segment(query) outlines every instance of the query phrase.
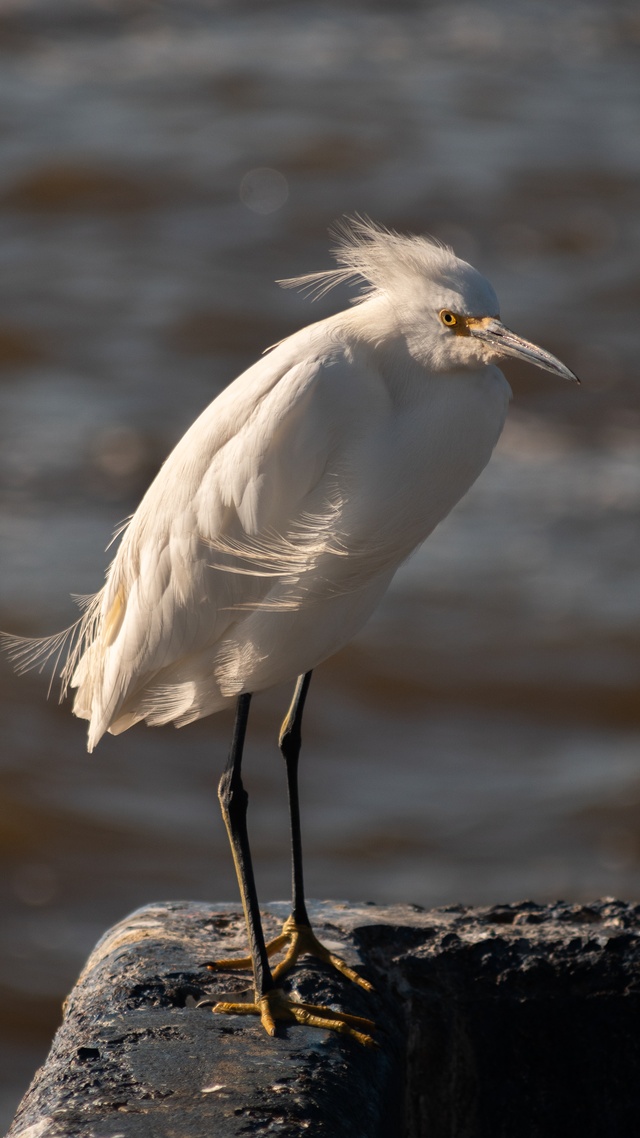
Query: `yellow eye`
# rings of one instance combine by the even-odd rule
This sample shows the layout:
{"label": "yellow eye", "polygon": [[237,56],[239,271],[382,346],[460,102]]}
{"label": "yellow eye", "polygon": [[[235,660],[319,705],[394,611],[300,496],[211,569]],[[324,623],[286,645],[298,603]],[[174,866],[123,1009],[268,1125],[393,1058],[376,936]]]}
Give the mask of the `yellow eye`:
{"label": "yellow eye", "polygon": [[458,322],[458,317],[452,312],[448,310],[442,310],[439,315],[442,322],[445,326],[450,327],[455,326]]}

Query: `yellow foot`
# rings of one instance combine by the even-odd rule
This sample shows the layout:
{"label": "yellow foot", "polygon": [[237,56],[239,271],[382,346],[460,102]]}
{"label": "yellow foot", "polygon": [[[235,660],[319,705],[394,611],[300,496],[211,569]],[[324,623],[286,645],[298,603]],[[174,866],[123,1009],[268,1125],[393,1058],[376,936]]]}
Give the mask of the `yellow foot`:
{"label": "yellow foot", "polygon": [[[331,952],[318,940],[310,926],[298,924],[292,916],[284,922],[281,934],[267,943],[266,948],[269,957],[288,946],[285,956],[276,966],[272,973],[273,979],[277,980],[287,973],[303,954],[314,956],[331,965],[347,978],[367,991],[374,991],[373,985],[361,976],[340,957]],[[207,962],[206,967],[213,971],[232,969],[251,969],[252,963],[250,956]]]}
{"label": "yellow foot", "polygon": [[263,1026],[270,1036],[274,1036],[276,1032],[276,1020],[298,1023],[309,1026],[331,1030],[353,1038],[364,1046],[374,1047],[378,1045],[369,1033],[375,1029],[375,1024],[366,1018],[353,1016],[327,1007],[312,1005],[295,1001],[288,996],[280,989],[272,989],[266,995],[251,1003],[217,1002],[212,1009],[213,1013],[249,1015],[259,1015]]}

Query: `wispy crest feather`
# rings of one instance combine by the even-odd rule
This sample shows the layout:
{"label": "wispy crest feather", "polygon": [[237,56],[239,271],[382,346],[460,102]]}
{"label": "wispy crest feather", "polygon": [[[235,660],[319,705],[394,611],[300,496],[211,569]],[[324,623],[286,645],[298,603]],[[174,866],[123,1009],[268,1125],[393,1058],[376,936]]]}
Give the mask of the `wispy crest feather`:
{"label": "wispy crest feather", "polygon": [[444,274],[455,269],[456,257],[452,250],[434,238],[423,236],[408,236],[377,224],[366,216],[356,215],[337,222],[329,231],[336,242],[331,252],[339,267],[279,280],[281,287],[298,288],[313,300],[321,298],[339,284],[359,284],[363,287],[351,303],[358,304],[374,295],[387,294],[409,277],[423,277],[426,268],[433,273],[434,263]]}

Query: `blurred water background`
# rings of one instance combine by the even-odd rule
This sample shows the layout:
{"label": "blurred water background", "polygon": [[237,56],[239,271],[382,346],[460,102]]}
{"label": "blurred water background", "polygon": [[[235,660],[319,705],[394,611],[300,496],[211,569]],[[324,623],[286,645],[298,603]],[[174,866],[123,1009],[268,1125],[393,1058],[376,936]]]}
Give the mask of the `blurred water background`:
{"label": "blurred water background", "polygon": [[[91,593],[102,584],[108,536],[133,509],[166,453],[199,411],[269,343],[346,303],[346,293],[315,303],[275,286],[274,279],[329,265],[327,228],[339,215],[358,210],[401,230],[434,233],[485,272],[499,291],[504,322],[556,353],[584,379],[581,390],[515,364],[505,366],[515,394],[507,430],[490,467],[462,504],[398,576],[384,604],[357,641],[316,673],[308,706],[302,779],[307,878],[309,895],[433,904],[638,894],[640,853],[640,606],[637,583],[640,470],[639,306],[640,16],[635,3],[501,0],[473,3],[205,0],[4,0],[0,6],[0,627],[31,635],[55,631],[75,619],[70,593]],[[214,716],[182,731],[139,728],[103,743],[91,760],[84,753],[84,725],[47,695],[45,677],[16,678],[2,662],[0,775],[2,1116],[5,1123],[48,1044],[65,994],[102,929],[136,905],[167,898],[237,899],[215,792],[229,737],[229,716]],[[275,738],[289,693],[279,690],[257,697],[247,758],[251,830],[262,899],[283,898],[288,892],[285,786]]]}

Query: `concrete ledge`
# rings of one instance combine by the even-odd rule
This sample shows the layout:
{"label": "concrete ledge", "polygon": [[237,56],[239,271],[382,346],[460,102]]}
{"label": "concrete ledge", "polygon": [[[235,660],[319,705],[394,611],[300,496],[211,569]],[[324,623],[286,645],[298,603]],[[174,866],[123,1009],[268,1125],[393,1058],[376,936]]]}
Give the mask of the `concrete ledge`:
{"label": "concrete ledge", "polygon": [[[192,1138],[270,1133],[292,1138],[306,1132],[330,1138],[419,1138],[544,1138],[635,1133],[640,1109],[640,907],[608,900],[586,906],[525,904],[481,909],[450,908],[424,912],[415,907],[313,904],[312,918],[320,937],[365,971],[378,990],[370,997],[315,960],[296,970],[292,982],[301,999],[373,1017],[381,1028],[379,1050],[364,1049],[334,1034],[293,1025],[271,1041],[252,1017],[221,1017],[193,1006],[203,995],[224,995],[249,986],[242,974],[211,976],[201,961],[241,950],[245,941],[241,915],[220,906],[181,902],[147,906],[112,928],[97,945],[67,1003],[65,1017],[45,1066],[37,1073],[8,1134],[13,1138],[165,1138]],[[264,913],[268,933],[278,930],[288,906],[274,903]]]}

